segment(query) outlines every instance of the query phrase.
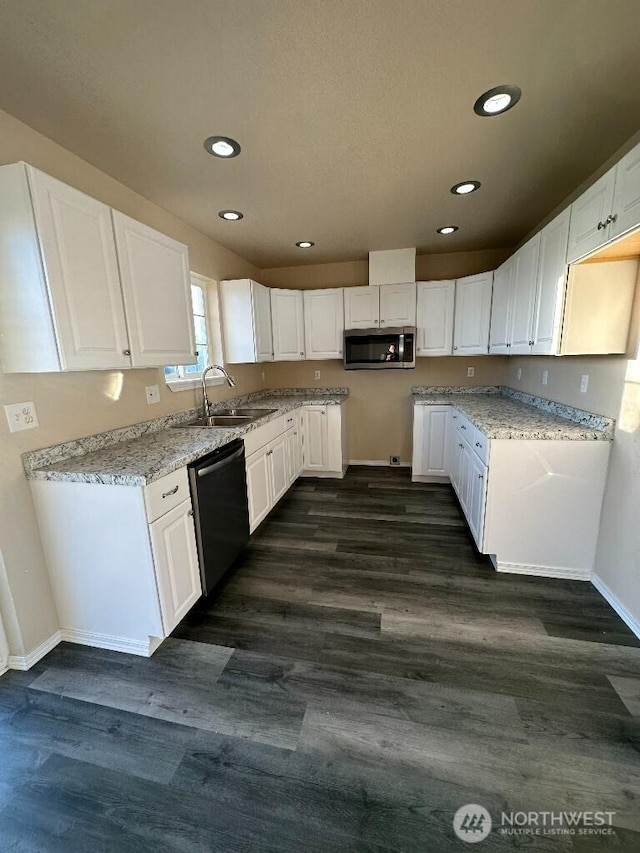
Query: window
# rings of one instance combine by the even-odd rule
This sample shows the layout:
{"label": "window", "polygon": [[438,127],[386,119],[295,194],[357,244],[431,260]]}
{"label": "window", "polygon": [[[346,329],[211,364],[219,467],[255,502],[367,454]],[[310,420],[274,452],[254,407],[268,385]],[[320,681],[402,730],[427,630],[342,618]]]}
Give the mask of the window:
{"label": "window", "polygon": [[[192,274],[191,283],[191,293],[195,332],[195,343],[198,354],[197,363],[190,365],[172,365],[164,368],[165,382],[171,390],[184,390],[199,386],[202,372],[209,363],[223,364],[218,308],[217,283]],[[206,379],[208,385],[218,384],[224,381],[222,377],[210,376]]]}

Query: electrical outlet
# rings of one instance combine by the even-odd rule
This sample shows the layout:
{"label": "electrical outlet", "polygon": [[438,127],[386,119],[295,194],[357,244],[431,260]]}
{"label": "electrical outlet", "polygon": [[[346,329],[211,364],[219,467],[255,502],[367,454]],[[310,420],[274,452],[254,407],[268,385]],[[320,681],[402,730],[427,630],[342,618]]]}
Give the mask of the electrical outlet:
{"label": "electrical outlet", "polygon": [[395,455],[391,455],[389,458],[389,464],[392,466],[399,466],[400,464],[400,457]]}
{"label": "electrical outlet", "polygon": [[548,383],[548,370],[544,370],[543,372],[542,370],[542,385],[547,385]]}
{"label": "electrical outlet", "polygon": [[517,380],[520,381],[522,377],[522,368],[518,367],[517,370]]}
{"label": "electrical outlet", "polygon": [[471,366],[467,368],[467,377],[471,378],[474,377],[475,373],[475,368]]}
{"label": "electrical outlet", "polygon": [[39,424],[34,403],[32,402],[11,404],[4,407],[9,427],[10,432],[15,432],[30,429],[37,428]]}
{"label": "electrical outlet", "polygon": [[315,380],[319,380],[321,375],[320,369],[319,371],[318,369],[314,371],[314,378]]}
{"label": "electrical outlet", "polygon": [[264,370],[262,370],[261,373],[261,378],[262,382],[265,382],[266,380],[266,374]]}
{"label": "electrical outlet", "polygon": [[588,389],[588,387],[589,375],[582,375],[581,377],[580,390],[581,393],[586,393]]}
{"label": "electrical outlet", "polygon": [[152,385],[148,386],[145,386],[146,398],[148,405],[160,403],[160,394],[158,385]]}

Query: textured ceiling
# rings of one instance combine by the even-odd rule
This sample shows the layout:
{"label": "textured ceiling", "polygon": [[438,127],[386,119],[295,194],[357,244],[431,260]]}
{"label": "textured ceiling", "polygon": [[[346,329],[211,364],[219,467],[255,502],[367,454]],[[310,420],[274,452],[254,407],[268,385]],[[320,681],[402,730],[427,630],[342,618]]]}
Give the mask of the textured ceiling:
{"label": "textured ceiling", "polygon": [[[0,0],[0,107],[262,268],[365,258],[369,250],[416,246],[420,253],[513,246],[640,127],[639,0],[369,0]],[[479,93],[503,81],[521,86],[521,104],[500,117],[478,118],[471,109]],[[215,133],[239,139],[242,155],[227,162],[209,156],[202,141]],[[471,197],[453,197],[448,188],[462,179],[480,179],[483,187]],[[246,216],[240,223],[224,223],[216,215],[223,208],[239,208]],[[459,224],[460,232],[446,239],[435,234],[436,227]],[[304,238],[316,241],[315,248],[304,253],[293,245]]]}

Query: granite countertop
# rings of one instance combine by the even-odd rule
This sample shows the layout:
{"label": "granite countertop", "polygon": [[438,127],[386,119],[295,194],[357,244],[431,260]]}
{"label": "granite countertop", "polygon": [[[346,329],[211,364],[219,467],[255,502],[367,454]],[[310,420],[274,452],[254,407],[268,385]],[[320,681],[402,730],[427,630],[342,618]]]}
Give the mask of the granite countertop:
{"label": "granite countertop", "polygon": [[614,422],[610,419],[569,406],[518,392],[504,387],[490,386],[479,389],[431,388],[414,388],[412,395],[414,403],[421,405],[453,405],[490,439],[597,440],[612,440]]}
{"label": "granite countertop", "polygon": [[28,479],[49,480],[134,486],[144,486],[269,422],[303,405],[341,405],[348,397],[347,389],[333,388],[329,389],[289,389],[227,400],[212,406],[212,412],[227,408],[247,406],[276,411],[246,425],[232,428],[176,428],[200,416],[199,408],[98,435],[24,454],[23,462]]}

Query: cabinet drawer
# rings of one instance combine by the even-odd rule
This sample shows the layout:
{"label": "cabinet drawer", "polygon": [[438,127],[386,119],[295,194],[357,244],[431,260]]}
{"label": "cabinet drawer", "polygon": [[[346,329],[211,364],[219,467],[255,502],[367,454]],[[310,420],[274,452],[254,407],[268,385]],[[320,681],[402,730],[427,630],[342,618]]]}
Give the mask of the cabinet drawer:
{"label": "cabinet drawer", "polygon": [[189,497],[189,488],[187,468],[183,467],[155,481],[144,487],[144,498],[148,521],[151,522],[163,515]]}
{"label": "cabinet drawer", "polygon": [[245,452],[247,458],[254,452],[267,444],[285,431],[285,416],[280,416],[264,425],[257,428],[247,433],[244,437]]}
{"label": "cabinet drawer", "polygon": [[476,427],[472,442],[473,450],[486,467],[487,464],[488,466],[490,441],[481,430]]}
{"label": "cabinet drawer", "polygon": [[457,419],[453,421],[457,429],[465,440],[471,444],[473,444],[475,432],[475,427],[467,417],[458,411],[456,411]]}

